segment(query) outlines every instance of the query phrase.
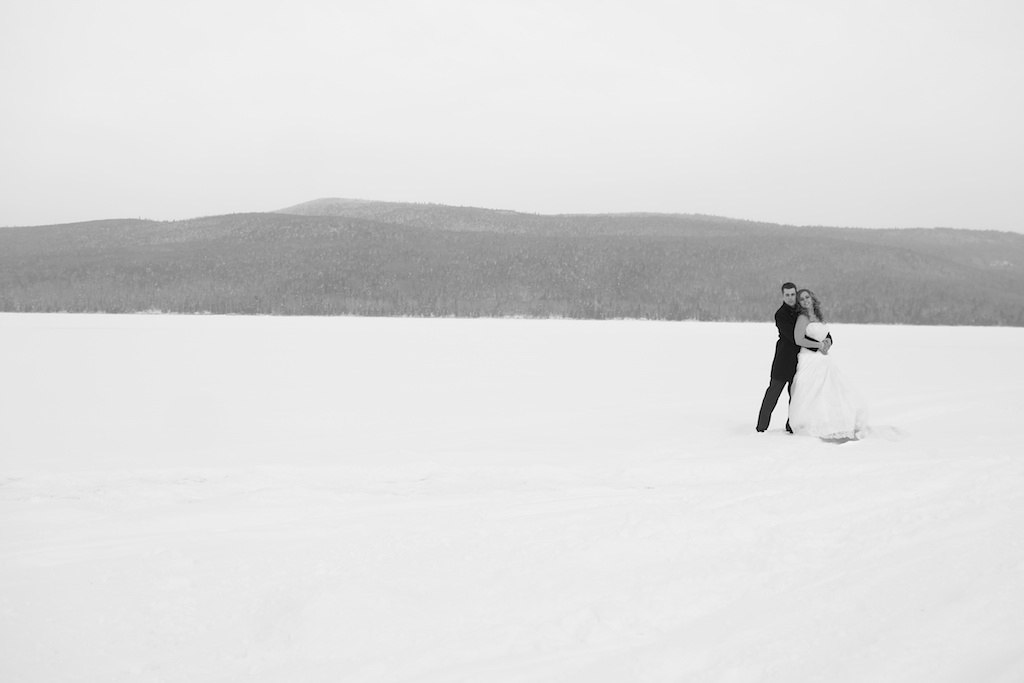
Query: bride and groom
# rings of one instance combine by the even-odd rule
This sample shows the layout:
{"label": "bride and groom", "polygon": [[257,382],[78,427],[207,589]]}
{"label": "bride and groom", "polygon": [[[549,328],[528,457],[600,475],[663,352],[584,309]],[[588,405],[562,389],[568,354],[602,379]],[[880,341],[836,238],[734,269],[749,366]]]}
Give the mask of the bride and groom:
{"label": "bride and groom", "polygon": [[861,399],[829,356],[832,342],[819,300],[809,289],[798,290],[795,284],[788,282],[781,286],[783,302],[774,315],[779,334],[771,370],[771,379],[763,399],[756,427],[757,432],[766,432],[773,411],[784,388],[788,385],[790,400],[786,430],[791,433],[810,435],[829,440],[844,441],[860,438],[866,430],[866,411]]}

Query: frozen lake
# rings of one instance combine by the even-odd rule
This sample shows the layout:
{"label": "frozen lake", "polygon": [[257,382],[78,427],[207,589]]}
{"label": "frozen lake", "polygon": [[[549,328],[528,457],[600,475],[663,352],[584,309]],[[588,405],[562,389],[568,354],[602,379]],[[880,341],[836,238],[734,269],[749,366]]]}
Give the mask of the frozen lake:
{"label": "frozen lake", "polygon": [[772,323],[36,315],[0,314],[0,679],[7,681],[816,681],[1021,681],[1024,673],[1024,463],[1019,442],[1024,400],[1024,329],[833,325],[834,357],[869,401],[874,436],[840,446],[784,433],[784,399],[767,434],[753,432],[777,336]]}

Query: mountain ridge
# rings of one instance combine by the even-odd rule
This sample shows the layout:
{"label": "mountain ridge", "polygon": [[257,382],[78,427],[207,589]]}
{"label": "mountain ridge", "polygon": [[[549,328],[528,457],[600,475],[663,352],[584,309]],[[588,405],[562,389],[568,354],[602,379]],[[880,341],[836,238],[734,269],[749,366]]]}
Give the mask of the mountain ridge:
{"label": "mountain ridge", "polygon": [[298,215],[353,215],[355,211],[349,212],[344,209],[369,206],[388,207],[392,209],[437,208],[542,218],[654,217],[687,219],[732,224],[783,228],[880,231],[893,230],[947,230],[986,233],[998,233],[1021,234],[1011,231],[988,229],[968,229],[949,226],[915,226],[899,227],[895,226],[875,228],[852,225],[794,224],[731,217],[712,214],[672,212],[642,211],[605,212],[595,213],[582,212],[546,213],[529,212],[511,209],[498,209],[468,205],[452,205],[430,202],[407,202],[331,197],[323,197],[271,211],[271,213],[282,213]]}
{"label": "mountain ridge", "polygon": [[787,279],[813,288],[824,300],[828,317],[845,322],[1024,326],[1024,234],[942,228],[876,229],[789,226],[683,214],[580,214],[544,215],[443,205],[321,199],[301,210],[334,213],[249,212],[162,222],[128,218],[0,230],[0,311],[152,311],[256,314],[571,317],[724,320],[764,320],[778,304],[777,287]]}

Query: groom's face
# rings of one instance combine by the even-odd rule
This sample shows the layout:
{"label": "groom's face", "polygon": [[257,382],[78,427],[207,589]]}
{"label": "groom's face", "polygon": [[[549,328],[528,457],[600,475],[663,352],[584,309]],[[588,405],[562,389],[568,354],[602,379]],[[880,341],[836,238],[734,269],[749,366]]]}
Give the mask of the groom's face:
{"label": "groom's face", "polygon": [[795,289],[782,289],[784,303],[791,308],[795,308],[796,304],[796,300],[797,290]]}

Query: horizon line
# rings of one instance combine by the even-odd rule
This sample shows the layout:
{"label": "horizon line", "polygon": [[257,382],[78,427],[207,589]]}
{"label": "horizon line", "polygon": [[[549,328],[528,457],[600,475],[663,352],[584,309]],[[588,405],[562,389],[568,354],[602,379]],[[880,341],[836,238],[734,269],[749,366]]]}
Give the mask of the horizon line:
{"label": "horizon line", "polygon": [[56,223],[22,224],[3,224],[0,229],[56,227],[113,221],[136,221],[156,223],[172,223],[228,216],[256,214],[268,214],[333,217],[339,214],[310,214],[292,213],[287,210],[319,202],[348,202],[362,204],[384,204],[439,207],[459,209],[469,209],[541,217],[655,216],[704,218],[775,227],[881,231],[888,230],[948,230],[1021,234],[1017,231],[992,228],[963,228],[951,226],[903,226],[871,227],[852,225],[807,224],[781,223],[763,220],[702,213],[672,212],[641,210],[605,212],[574,212],[544,213],[519,210],[437,202],[426,202],[336,197],[320,197],[277,209],[261,211],[235,211],[168,219],[157,219],[138,216],[132,217],[126,216],[67,221]]}

